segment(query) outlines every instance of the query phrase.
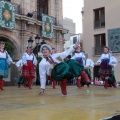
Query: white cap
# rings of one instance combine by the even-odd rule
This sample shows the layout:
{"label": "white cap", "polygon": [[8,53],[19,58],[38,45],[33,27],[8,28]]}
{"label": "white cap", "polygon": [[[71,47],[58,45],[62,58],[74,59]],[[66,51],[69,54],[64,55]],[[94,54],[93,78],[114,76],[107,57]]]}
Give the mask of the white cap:
{"label": "white cap", "polygon": [[43,44],[40,48],[40,52],[42,52],[43,48],[45,47],[49,49],[51,54],[52,52],[52,47],[51,46],[47,44]]}

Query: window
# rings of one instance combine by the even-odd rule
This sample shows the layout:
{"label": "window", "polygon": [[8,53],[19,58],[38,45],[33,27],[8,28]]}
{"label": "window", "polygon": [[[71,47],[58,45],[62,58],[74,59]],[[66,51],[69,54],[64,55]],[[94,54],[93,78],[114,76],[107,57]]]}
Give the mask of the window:
{"label": "window", "polygon": [[77,37],[73,37],[73,43],[74,45],[77,41]]}
{"label": "window", "polygon": [[98,8],[100,9],[95,9],[94,12],[94,26],[95,30],[97,28],[105,27],[105,8]]}
{"label": "window", "polygon": [[48,14],[48,0],[37,0],[37,19],[41,21],[42,21],[42,13],[47,14]]}
{"label": "window", "polygon": [[94,48],[95,55],[99,55],[103,53],[103,47],[106,46],[106,42],[105,33],[102,34],[94,35],[95,43],[95,50]]}

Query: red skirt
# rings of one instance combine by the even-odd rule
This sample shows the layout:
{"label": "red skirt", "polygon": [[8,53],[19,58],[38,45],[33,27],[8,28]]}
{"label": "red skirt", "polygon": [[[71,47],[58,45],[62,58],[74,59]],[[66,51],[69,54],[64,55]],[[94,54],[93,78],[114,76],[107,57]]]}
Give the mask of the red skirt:
{"label": "red skirt", "polygon": [[22,74],[23,78],[33,78],[31,79],[35,78],[35,73],[34,66],[32,61],[27,61],[27,66],[25,65],[23,65],[22,70]]}

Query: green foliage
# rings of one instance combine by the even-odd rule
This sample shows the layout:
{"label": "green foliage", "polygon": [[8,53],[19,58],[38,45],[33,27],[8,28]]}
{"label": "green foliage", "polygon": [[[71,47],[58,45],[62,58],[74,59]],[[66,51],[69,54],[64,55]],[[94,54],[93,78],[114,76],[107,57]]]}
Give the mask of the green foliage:
{"label": "green foliage", "polygon": [[5,50],[10,54],[11,54],[13,50],[12,45],[12,43],[8,42],[6,42],[5,45]]}

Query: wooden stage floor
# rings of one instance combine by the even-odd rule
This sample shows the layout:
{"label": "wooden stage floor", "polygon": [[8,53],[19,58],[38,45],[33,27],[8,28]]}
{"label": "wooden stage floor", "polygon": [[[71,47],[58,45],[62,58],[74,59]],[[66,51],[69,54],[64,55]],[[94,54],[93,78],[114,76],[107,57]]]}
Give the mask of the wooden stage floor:
{"label": "wooden stage floor", "polygon": [[58,85],[56,89],[52,89],[52,87],[47,85],[46,90],[44,95],[38,95],[40,90],[39,86],[34,86],[30,91],[28,88],[24,88],[24,87],[19,88],[16,86],[10,87],[4,87],[5,89],[4,91],[0,91],[0,120],[99,120],[116,114],[120,114],[120,87],[116,88],[112,88],[104,89],[103,86],[90,86],[90,88],[87,88],[86,86],[81,89],[79,89],[75,86],[67,86],[68,92],[69,93],[65,96],[61,94],[60,88]]}

